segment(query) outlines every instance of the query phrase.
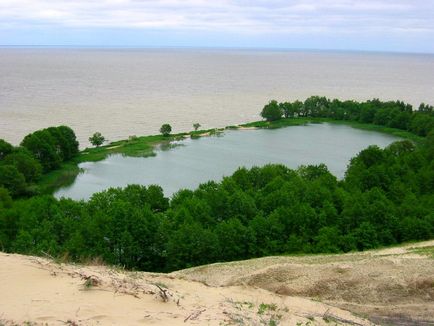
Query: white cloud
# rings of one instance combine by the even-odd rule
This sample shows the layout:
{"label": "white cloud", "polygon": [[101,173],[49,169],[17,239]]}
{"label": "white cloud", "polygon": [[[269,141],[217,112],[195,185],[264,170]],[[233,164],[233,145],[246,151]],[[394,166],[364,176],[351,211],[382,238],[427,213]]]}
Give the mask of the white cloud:
{"label": "white cloud", "polygon": [[0,0],[0,27],[42,26],[131,28],[144,29],[184,29],[245,32],[308,33],[318,33],[332,31],[339,33],[383,32],[434,33],[434,3],[429,0],[288,0],[219,0],[215,1],[197,0],[74,0]]}

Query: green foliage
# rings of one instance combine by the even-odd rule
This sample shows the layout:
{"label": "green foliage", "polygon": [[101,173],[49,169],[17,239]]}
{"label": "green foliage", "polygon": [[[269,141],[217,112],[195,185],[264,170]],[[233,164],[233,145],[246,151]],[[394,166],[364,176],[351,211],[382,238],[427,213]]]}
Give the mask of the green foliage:
{"label": "green foliage", "polygon": [[193,126],[194,130],[196,131],[202,126],[198,123],[194,123]]}
{"label": "green foliage", "polygon": [[53,127],[45,129],[39,130],[26,136],[21,143],[21,146],[27,149],[42,166],[45,173],[60,167],[61,162],[69,160],[77,154],[79,145],[76,139],[74,132],[69,127],[63,126]]}
{"label": "green foliage", "polygon": [[[75,162],[103,159],[109,153],[152,153],[151,145],[166,140],[165,136],[139,137],[88,150],[77,157],[78,144],[72,131],[66,127],[48,128],[26,136],[22,143],[23,148],[14,148],[0,141],[0,213],[0,250],[38,255],[45,252],[55,256],[67,255],[73,262],[99,257],[109,264],[121,265],[127,268],[151,271],[168,271],[209,263],[288,253],[330,253],[369,249],[409,241],[434,238],[434,137],[432,107],[422,105],[419,112],[413,112],[411,106],[401,102],[383,102],[376,100],[364,102],[329,100],[323,97],[312,97],[303,102],[285,103],[269,102],[267,110],[277,110],[279,120],[262,121],[251,125],[267,127],[303,124],[312,121],[341,121],[373,130],[412,132],[425,137],[418,145],[408,141],[395,142],[383,150],[374,145],[366,148],[350,161],[344,180],[338,181],[323,164],[302,166],[295,171],[281,165],[238,169],[232,176],[226,177],[220,182],[208,182],[199,186],[196,190],[181,190],[170,200],[164,196],[161,187],[131,185],[123,189],[110,189],[93,195],[89,201],[57,200],[51,196],[35,196],[31,198],[12,201],[11,197],[23,196],[28,190],[28,184],[38,179],[38,163],[46,173],[43,179],[60,171],[52,169],[62,163],[72,174],[77,173]],[[280,119],[283,113],[289,119]]]}
{"label": "green foliage", "polygon": [[0,209],[3,208],[11,208],[13,203],[12,199],[7,189],[3,187],[0,187]]}
{"label": "green foliage", "polygon": [[220,182],[209,182],[201,185],[195,190],[181,190],[170,200],[165,198],[160,187],[131,185],[123,189],[111,189],[93,195],[88,202],[77,202],[70,200],[57,200],[49,196],[38,196],[11,204],[6,191],[2,190],[5,204],[0,209],[0,243],[3,250],[31,254],[49,253],[54,256],[68,255],[74,262],[100,256],[107,263],[148,271],[170,271],[220,261],[227,261],[287,253],[332,253],[369,249],[406,241],[431,239],[434,235],[434,217],[433,170],[426,146],[416,146],[406,141],[395,143],[384,149],[369,147],[352,159],[344,180],[338,182],[324,165],[301,167],[295,171],[281,165],[270,165],[248,169],[242,168]]}
{"label": "green foliage", "polygon": [[264,107],[261,113],[261,116],[268,121],[273,121],[281,119],[283,114],[283,109],[279,105],[277,101],[273,100],[266,105]]}
{"label": "green foliage", "polygon": [[20,148],[15,151],[5,156],[2,164],[15,166],[20,173],[24,175],[26,182],[31,183],[37,181],[40,177],[42,173],[42,167],[40,163],[31,155],[31,153],[24,148]]}
{"label": "green foliage", "polygon": [[45,172],[55,169],[59,167],[62,160],[60,154],[56,147],[56,141],[49,131],[45,129],[33,133],[26,136],[21,143],[21,145],[30,151],[33,155],[42,165]]}
{"label": "green foliage", "polygon": [[1,160],[7,155],[13,151],[13,146],[4,140],[2,139],[0,139],[0,160]]}
{"label": "green foliage", "polygon": [[95,132],[90,138],[89,136],[89,142],[90,140],[91,144],[97,147],[101,146],[104,142],[105,141],[105,137],[99,132]]}
{"label": "green foliage", "polygon": [[77,140],[74,131],[70,127],[66,126],[61,126],[54,128],[50,128],[50,130],[53,130],[57,135],[58,142],[58,146],[62,152],[63,162],[71,159],[78,154],[79,150],[79,144]]}
{"label": "green foliage", "polygon": [[[413,111],[412,106],[400,101],[395,101],[383,102],[377,99],[371,100],[365,102],[349,101],[343,101],[336,99],[331,100],[325,97],[315,96],[311,96],[303,102],[298,101],[279,103],[273,100],[265,106],[260,115],[267,120],[271,124],[266,124],[259,122],[247,124],[244,126],[252,126],[274,128],[282,126],[300,124],[315,121],[327,121],[325,119],[329,119],[337,121],[348,121],[352,123],[371,124],[385,127],[379,130],[389,131],[390,128],[408,131],[424,138],[432,130],[434,130],[434,114],[432,106],[421,104],[418,111]],[[281,120],[282,113],[287,119]],[[298,123],[295,121],[302,120]]]}
{"label": "green foliage", "polygon": [[24,194],[26,189],[26,184],[24,176],[19,172],[15,166],[11,165],[0,165],[0,187],[3,187],[9,190],[9,191],[12,196],[16,196]]}
{"label": "green foliage", "polygon": [[163,124],[160,129],[160,133],[164,136],[166,137],[169,136],[172,130],[172,126],[171,128],[170,124]]}
{"label": "green foliage", "polygon": [[0,139],[0,166],[1,170],[0,179],[0,185],[6,188],[13,197],[28,196],[39,193],[39,188],[36,184],[40,179],[43,173],[46,174],[54,170],[58,169],[63,161],[73,159],[78,153],[78,143],[75,135],[71,128],[63,126],[52,127],[36,131],[26,136],[21,143],[21,147],[15,147]]}

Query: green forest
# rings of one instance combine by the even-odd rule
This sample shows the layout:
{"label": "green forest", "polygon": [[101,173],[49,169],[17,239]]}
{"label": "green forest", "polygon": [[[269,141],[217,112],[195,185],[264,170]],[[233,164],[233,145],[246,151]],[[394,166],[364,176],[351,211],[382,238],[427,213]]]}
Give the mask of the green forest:
{"label": "green forest", "polygon": [[136,270],[166,272],[203,264],[252,258],[270,255],[347,252],[434,238],[434,111],[432,106],[422,104],[417,111],[403,102],[384,102],[377,100],[363,102],[332,100],[323,97],[313,96],[303,101],[279,103],[273,100],[265,106],[261,113],[268,126],[307,117],[329,118],[339,121],[354,121],[404,130],[422,137],[418,143],[407,140],[395,142],[383,150],[374,145],[364,149],[349,163],[344,180],[339,180],[329,172],[325,165],[300,166],[296,171],[281,165],[269,165],[248,169],[241,167],[231,175],[218,182],[211,181],[201,185],[195,190],[180,190],[170,199],[165,197],[161,187],[132,185],[96,193],[87,201],[59,200],[50,195],[41,195],[38,190],[38,181],[43,174],[55,170],[78,154],[78,143],[72,130],[64,126],[37,131],[25,137],[20,146],[15,147],[0,139],[0,250],[31,255],[49,255],[66,261],[83,262],[100,257],[105,263]]}

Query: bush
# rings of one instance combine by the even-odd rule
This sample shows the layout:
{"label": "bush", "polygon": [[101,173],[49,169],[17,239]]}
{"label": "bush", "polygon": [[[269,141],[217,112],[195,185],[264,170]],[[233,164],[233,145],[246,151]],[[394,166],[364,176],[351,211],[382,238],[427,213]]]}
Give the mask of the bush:
{"label": "bush", "polygon": [[6,165],[12,165],[16,167],[18,171],[24,175],[26,182],[31,183],[36,181],[40,178],[42,171],[42,167],[40,163],[32,156],[30,152],[23,148],[21,148],[7,155],[4,159],[3,163]]}
{"label": "bush", "polygon": [[90,138],[89,136],[89,142],[90,140],[91,144],[97,147],[101,146],[104,142],[105,141],[105,137],[99,132],[95,132]]}
{"label": "bush", "polygon": [[13,146],[7,142],[2,139],[0,139],[0,160],[1,160],[7,155],[12,152],[13,148]]}
{"label": "bush", "polygon": [[164,136],[166,137],[169,136],[172,130],[172,126],[171,128],[170,124],[163,124],[160,129],[160,133]]}
{"label": "bush", "polygon": [[271,100],[267,105],[265,105],[260,115],[268,121],[273,121],[281,119],[283,114],[283,110],[275,100]]}
{"label": "bush", "polygon": [[24,175],[20,173],[16,167],[12,165],[2,165],[0,168],[0,187],[6,188],[13,197],[21,195],[25,193],[26,185],[25,179]]}

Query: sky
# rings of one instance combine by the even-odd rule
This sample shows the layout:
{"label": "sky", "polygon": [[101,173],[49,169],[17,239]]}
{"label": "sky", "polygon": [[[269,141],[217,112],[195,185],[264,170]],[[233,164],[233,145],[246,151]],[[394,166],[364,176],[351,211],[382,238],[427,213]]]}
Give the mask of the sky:
{"label": "sky", "polygon": [[31,45],[40,46],[106,46],[153,47],[180,46],[191,47],[229,47],[299,49],[326,49],[407,52],[434,53],[434,0],[210,0],[0,0],[0,45],[7,46]]}

